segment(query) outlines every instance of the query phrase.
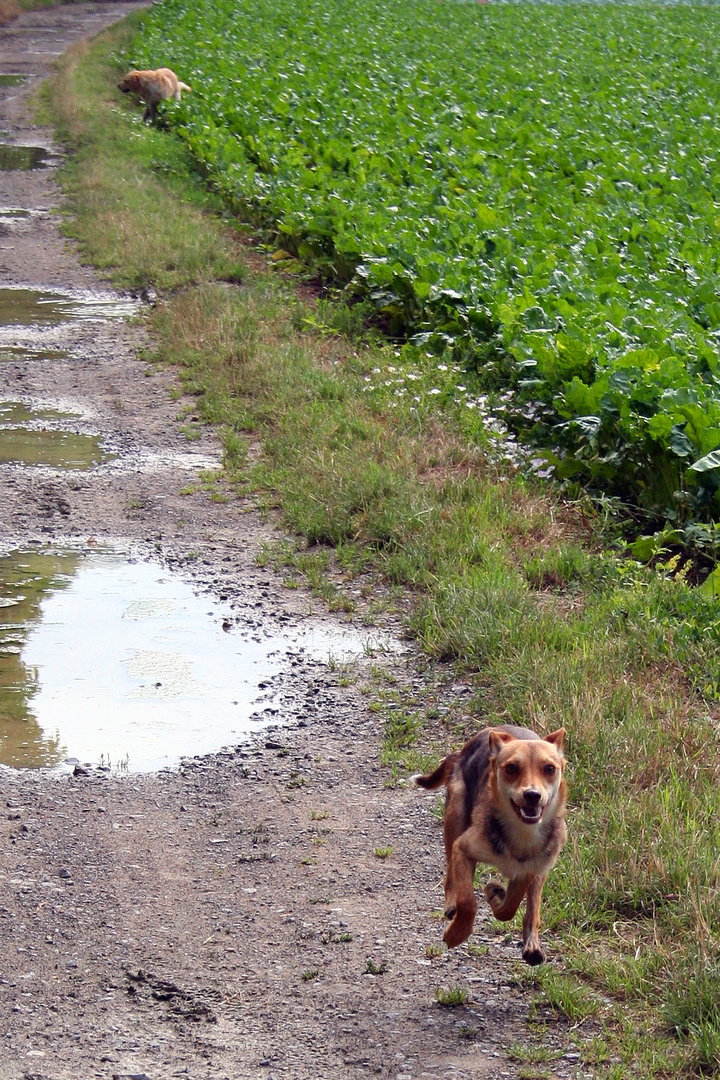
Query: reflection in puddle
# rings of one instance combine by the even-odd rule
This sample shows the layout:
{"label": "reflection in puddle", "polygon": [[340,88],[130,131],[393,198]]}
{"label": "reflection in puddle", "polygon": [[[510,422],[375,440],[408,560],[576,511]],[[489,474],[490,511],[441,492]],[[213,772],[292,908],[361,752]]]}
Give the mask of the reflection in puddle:
{"label": "reflection in puddle", "polygon": [[9,230],[15,226],[29,223],[32,219],[34,215],[30,210],[26,209],[10,207],[0,207],[0,235]]}
{"label": "reflection in puddle", "polygon": [[57,324],[69,320],[91,320],[130,316],[137,313],[139,306],[137,301],[111,294],[100,294],[86,293],[75,295],[51,291],[16,288],[0,288],[0,325],[18,325]]}
{"label": "reflection in puddle", "polygon": [[155,564],[128,560],[116,554],[17,552],[0,560],[0,762],[17,767],[54,766],[68,758],[133,771],[149,771],[177,763],[181,757],[207,753],[238,741],[265,720],[276,719],[277,701],[259,686],[287,669],[300,652],[321,660],[359,655],[367,642],[354,633],[331,635],[298,630],[266,638],[221,629],[228,610],[206,596],[197,596],[186,582]]}
{"label": "reflection in puddle", "polygon": [[30,763],[56,765],[61,759],[57,735],[44,733],[32,712],[31,702],[38,689],[38,673],[25,663],[21,656],[28,629],[40,620],[40,605],[43,595],[50,589],[58,590],[68,586],[80,555],[38,557],[32,554],[15,554],[1,560],[0,581],[0,762],[17,767]]}
{"label": "reflection in puddle", "polygon": [[73,418],[69,414],[65,414],[58,410],[46,407],[32,407],[18,401],[0,401],[0,424],[17,424],[34,422],[43,423]]}
{"label": "reflection in puddle", "polygon": [[0,147],[0,170],[31,170],[47,166],[50,155],[50,151],[44,147],[15,145],[3,143]]}
{"label": "reflection in puddle", "polygon": [[89,469],[112,460],[116,455],[103,449],[99,436],[79,433],[67,428],[79,421],[79,417],[52,409],[32,408],[18,402],[0,402],[0,464],[11,464],[27,466],[41,466],[68,470]]}
{"label": "reflection in puddle", "polygon": [[0,362],[7,361],[42,361],[63,360],[68,359],[69,355],[68,350],[56,349],[37,349],[20,346],[4,346],[0,345]]}

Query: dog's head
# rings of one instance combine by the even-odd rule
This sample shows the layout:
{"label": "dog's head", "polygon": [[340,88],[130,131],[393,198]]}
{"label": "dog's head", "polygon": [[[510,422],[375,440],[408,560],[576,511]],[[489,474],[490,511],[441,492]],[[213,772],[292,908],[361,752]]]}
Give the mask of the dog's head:
{"label": "dog's head", "polygon": [[541,739],[519,739],[507,732],[495,730],[489,731],[489,746],[492,778],[500,804],[509,804],[521,822],[529,826],[538,825],[548,809],[554,807],[564,786],[565,761],[562,747],[566,729],[561,728]]}
{"label": "dog's head", "polygon": [[137,92],[139,88],[140,73],[136,70],[131,70],[118,84],[118,89],[124,93],[131,92],[129,91]]}

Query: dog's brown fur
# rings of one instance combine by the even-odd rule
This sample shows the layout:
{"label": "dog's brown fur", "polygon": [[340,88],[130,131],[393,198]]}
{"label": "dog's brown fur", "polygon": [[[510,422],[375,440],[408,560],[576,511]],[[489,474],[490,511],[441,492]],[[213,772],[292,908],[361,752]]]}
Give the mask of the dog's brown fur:
{"label": "dog's brown fur", "polygon": [[179,80],[173,71],[168,68],[161,68],[154,70],[132,70],[118,83],[118,87],[123,93],[134,92],[148,104],[143,115],[143,120],[153,122],[156,116],[157,106],[161,101],[173,97],[178,103],[181,99],[181,90],[189,92],[191,88]]}
{"label": "dog's brown fur", "polygon": [[530,965],[542,964],[546,957],[539,938],[541,895],[546,879],[566,841],[563,737],[566,731],[562,728],[542,738],[528,729],[510,726],[483,729],[459,751],[449,755],[431,775],[412,777],[416,785],[426,789],[447,788],[444,829],[447,870],[445,882],[445,917],[451,920],[443,938],[450,949],[469,938],[477,909],[473,886],[474,871],[478,861],[493,866],[509,879],[507,888],[495,881],[489,883],[484,892],[496,919],[504,921],[511,919],[526,896],[526,911],[523,921],[523,959]]}

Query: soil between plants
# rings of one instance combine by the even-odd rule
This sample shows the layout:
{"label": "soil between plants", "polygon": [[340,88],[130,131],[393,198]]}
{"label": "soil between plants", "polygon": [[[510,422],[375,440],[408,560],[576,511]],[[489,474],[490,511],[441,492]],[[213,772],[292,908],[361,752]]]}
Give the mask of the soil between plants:
{"label": "soil between plants", "polygon": [[[428,797],[406,787],[390,788],[379,757],[383,726],[362,692],[368,661],[359,661],[350,684],[328,665],[301,658],[278,690],[283,704],[273,724],[242,744],[157,774],[115,776],[94,768],[75,773],[0,769],[0,1080],[133,1077],[254,1078],[308,1080],[375,1075],[394,1079],[518,1077],[503,1048],[530,1040],[526,1019],[531,999],[516,986],[518,926],[507,941],[481,913],[472,941],[487,953],[474,956],[466,947],[428,957],[427,947],[441,945],[442,833]],[[119,454],[111,466],[75,474],[14,466],[0,466],[0,546],[3,551],[44,543],[107,544],[180,570],[201,590],[227,598],[238,624],[263,630],[332,620],[309,595],[283,588],[280,577],[257,564],[262,544],[279,536],[272,525],[237,500],[216,504],[197,485],[199,471],[220,459],[219,444],[207,428],[191,444],[180,429],[175,376],[151,370],[141,358],[144,331],[125,319],[73,320],[38,330],[34,340],[19,328],[14,351],[0,358],[0,399],[68,409]],[[50,153],[44,169],[0,171],[0,208],[30,210],[0,228],[0,285],[106,295],[109,289],[60,237],[52,133],[32,125],[26,95],[70,44],[100,31],[138,5],[110,3],[56,7],[23,15],[2,32],[0,71],[27,74],[24,85],[0,88],[0,127],[9,143],[45,147]],[[459,693],[408,652],[382,661],[416,696]],[[577,1066],[562,1030],[551,1026],[544,1044],[562,1055],[545,1076],[571,1077]],[[467,1003],[451,1009],[435,1002],[436,987],[467,990]],[[20,351],[38,346],[52,353],[41,359]]]}

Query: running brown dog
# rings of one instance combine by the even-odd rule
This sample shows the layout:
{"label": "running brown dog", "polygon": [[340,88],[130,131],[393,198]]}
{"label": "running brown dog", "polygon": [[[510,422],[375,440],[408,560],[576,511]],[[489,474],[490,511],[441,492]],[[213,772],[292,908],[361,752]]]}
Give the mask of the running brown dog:
{"label": "running brown dog", "polygon": [[170,68],[160,68],[155,70],[132,70],[118,83],[118,87],[123,93],[134,92],[148,104],[143,114],[143,121],[155,122],[157,106],[161,101],[172,97],[178,103],[181,99],[181,91],[190,92],[191,88],[180,80]]}
{"label": "running brown dog", "polygon": [[478,861],[493,866],[509,879],[507,888],[495,880],[486,885],[485,894],[496,919],[510,921],[526,896],[526,911],[523,921],[523,958],[530,966],[542,963],[546,957],[539,938],[541,895],[546,879],[566,841],[565,809],[566,789],[564,780],[563,727],[543,738],[529,729],[504,725],[483,730],[467,742],[461,750],[447,756],[433,774],[413,776],[414,784],[425,789],[447,788],[444,823],[447,870],[445,881],[445,917],[451,921],[443,936],[449,948],[456,947],[470,936],[477,908],[473,885],[474,871]]}

